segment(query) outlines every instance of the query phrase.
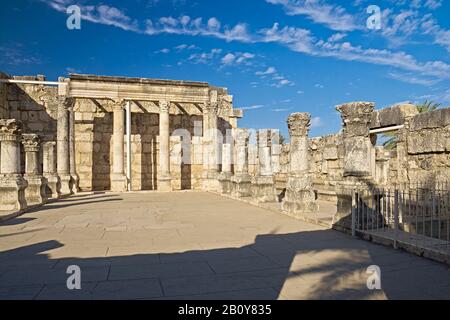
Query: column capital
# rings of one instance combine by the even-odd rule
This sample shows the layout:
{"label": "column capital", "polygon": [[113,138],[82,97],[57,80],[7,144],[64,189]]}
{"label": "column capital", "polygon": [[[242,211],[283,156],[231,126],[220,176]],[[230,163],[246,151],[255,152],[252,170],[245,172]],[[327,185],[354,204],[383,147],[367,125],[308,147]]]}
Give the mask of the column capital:
{"label": "column capital", "polygon": [[22,126],[23,128],[22,122],[19,121],[15,119],[0,119],[0,141],[18,141],[20,135],[22,131]]}
{"label": "column capital", "polygon": [[159,103],[159,108],[161,113],[168,113],[169,111],[170,106],[170,102],[166,100],[160,100]]}
{"label": "column capital", "polygon": [[289,132],[290,136],[307,136],[310,126],[311,119],[311,115],[309,113],[303,112],[296,112],[298,113],[293,113],[288,117],[287,122]]}
{"label": "column capital", "polygon": [[120,111],[124,110],[127,101],[123,99],[114,99],[112,100],[113,104],[113,111]]}
{"label": "column capital", "polygon": [[243,146],[247,146],[249,141],[249,133],[248,129],[242,128],[236,128],[235,131],[235,137],[236,145]]}
{"label": "column capital", "polygon": [[25,152],[39,152],[40,146],[40,139],[38,135],[36,134],[23,134],[22,137],[22,143],[24,147]]}
{"label": "column capital", "polygon": [[71,97],[63,96],[57,96],[57,101],[59,105],[67,109],[73,108],[73,105],[75,101],[75,98]]}
{"label": "column capital", "polygon": [[341,113],[341,117],[343,121],[343,125],[344,133],[348,136],[365,136],[369,135],[369,124],[371,120],[371,116],[374,109],[375,104],[372,102],[352,102],[336,106],[336,110]]}

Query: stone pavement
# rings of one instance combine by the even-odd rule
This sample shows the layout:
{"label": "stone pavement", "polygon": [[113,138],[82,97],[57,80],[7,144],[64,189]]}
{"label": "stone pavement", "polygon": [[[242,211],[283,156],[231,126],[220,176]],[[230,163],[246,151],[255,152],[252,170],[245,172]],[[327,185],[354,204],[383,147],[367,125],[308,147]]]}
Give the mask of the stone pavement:
{"label": "stone pavement", "polygon": [[[118,194],[110,193],[81,194],[34,209],[24,215],[0,224],[0,299],[450,299],[450,270],[447,266],[415,256],[353,238],[341,233],[294,219],[277,213],[213,194],[198,192],[178,192],[168,193],[142,192]],[[81,269],[82,289],[70,291],[66,286],[68,265],[78,265]],[[381,290],[368,290],[366,284],[367,277],[366,270],[369,265],[378,265],[381,269]]]}

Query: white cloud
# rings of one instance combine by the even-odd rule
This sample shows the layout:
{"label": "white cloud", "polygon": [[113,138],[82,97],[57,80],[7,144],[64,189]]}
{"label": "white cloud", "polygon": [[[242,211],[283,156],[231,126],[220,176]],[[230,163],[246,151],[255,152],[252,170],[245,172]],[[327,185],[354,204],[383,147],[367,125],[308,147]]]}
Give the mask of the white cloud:
{"label": "white cloud", "polygon": [[255,73],[257,76],[261,76],[275,74],[276,72],[276,68],[274,67],[269,67],[264,71],[259,71]]}
{"label": "white cloud", "polygon": [[161,49],[153,52],[156,53],[161,53],[166,54],[170,53],[170,49],[166,48],[162,48],[164,49]]}
{"label": "white cloud", "polygon": [[325,25],[332,30],[343,31],[350,31],[362,28],[357,23],[351,14],[347,13],[345,9],[337,5],[329,4],[325,1],[321,0],[265,0],[269,3],[283,6],[286,14],[294,16],[297,15],[303,15],[307,17],[315,23]]}
{"label": "white cloud", "polygon": [[242,52],[237,52],[235,53],[229,53],[224,56],[221,60],[221,64],[228,66],[235,65],[233,66],[244,65],[250,65],[252,64],[251,60],[255,57],[255,55],[247,52],[241,53]]}
{"label": "white cloud", "polygon": [[319,89],[323,89],[325,87],[321,84],[315,84],[314,87]]}
{"label": "white cloud", "polygon": [[216,49],[213,49],[209,52],[207,52],[192,54],[189,56],[188,61],[195,64],[206,64],[208,63],[219,55],[221,54],[222,50],[220,49],[214,48]]}
{"label": "white cloud", "polygon": [[276,108],[271,110],[274,112],[283,112],[291,110],[293,108]]}
{"label": "white cloud", "polygon": [[421,78],[414,75],[415,74],[407,73],[408,74],[397,73],[391,72],[387,74],[390,78],[404,82],[412,84],[415,84],[427,86],[431,86],[437,83],[438,81],[439,80],[433,79]]}
{"label": "white cloud", "polygon": [[166,33],[173,34],[197,36],[198,35],[215,37],[227,41],[233,41],[250,42],[252,41],[247,29],[247,25],[243,23],[239,23],[232,27],[226,26],[222,28],[220,21],[215,18],[210,18],[205,25],[202,18],[197,18],[193,19],[188,16],[183,16],[179,18],[167,17],[161,18],[154,23],[151,19],[146,20],[146,28],[145,33],[152,35]]}
{"label": "white cloud", "polygon": [[[97,6],[89,5],[83,5],[77,4],[80,8],[81,14],[81,19],[95,23],[114,26],[127,31],[140,32],[139,26],[137,20],[132,19],[124,13],[125,12],[115,7],[110,6],[102,4]],[[47,4],[54,9],[60,12],[66,13],[66,8],[74,3],[69,0],[40,0]]]}
{"label": "white cloud", "polygon": [[245,107],[244,107],[240,109],[247,110],[251,110],[260,109],[264,107],[264,105],[251,105],[253,106]]}

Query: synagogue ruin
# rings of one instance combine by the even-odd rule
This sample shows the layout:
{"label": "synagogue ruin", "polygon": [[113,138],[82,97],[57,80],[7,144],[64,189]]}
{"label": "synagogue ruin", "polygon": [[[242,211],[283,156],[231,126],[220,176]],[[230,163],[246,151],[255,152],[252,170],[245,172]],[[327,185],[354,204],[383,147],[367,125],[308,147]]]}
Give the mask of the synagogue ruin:
{"label": "synagogue ruin", "polygon": [[[342,129],[337,134],[313,138],[308,138],[311,116],[304,112],[293,113],[288,118],[289,141],[282,145],[277,129],[252,130],[238,127],[238,119],[243,117],[243,111],[233,107],[233,97],[226,88],[216,87],[204,82],[179,81],[73,74],[56,82],[46,82],[44,76],[11,76],[0,74],[0,211],[18,211],[82,191],[109,191],[118,192],[152,190],[167,192],[178,190],[200,190],[218,193],[237,199],[248,200],[256,204],[276,203],[284,214],[300,218],[320,212],[319,200],[336,204],[334,223],[349,227],[353,189],[421,184],[431,187],[450,181],[450,107],[420,114],[414,105],[404,104],[377,110],[373,102],[350,102],[336,107],[342,118]],[[377,145],[377,133],[397,132],[396,148],[389,150]]]}

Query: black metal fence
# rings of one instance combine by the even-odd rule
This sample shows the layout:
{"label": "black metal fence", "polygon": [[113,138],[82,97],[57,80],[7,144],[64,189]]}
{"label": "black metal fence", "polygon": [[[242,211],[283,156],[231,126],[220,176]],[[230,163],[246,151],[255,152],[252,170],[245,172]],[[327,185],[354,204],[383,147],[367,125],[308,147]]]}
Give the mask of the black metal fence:
{"label": "black metal fence", "polygon": [[359,233],[391,239],[396,247],[399,241],[420,247],[446,252],[450,252],[450,192],[446,184],[441,184],[430,188],[419,185],[386,189],[380,188],[369,190],[355,190],[353,194],[352,217],[352,233],[355,235]]}

